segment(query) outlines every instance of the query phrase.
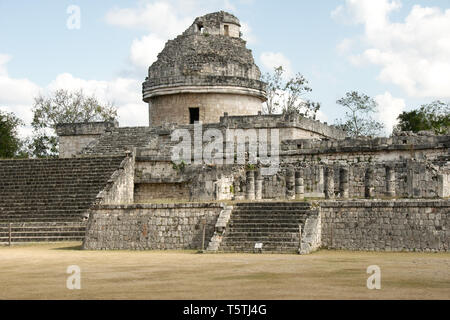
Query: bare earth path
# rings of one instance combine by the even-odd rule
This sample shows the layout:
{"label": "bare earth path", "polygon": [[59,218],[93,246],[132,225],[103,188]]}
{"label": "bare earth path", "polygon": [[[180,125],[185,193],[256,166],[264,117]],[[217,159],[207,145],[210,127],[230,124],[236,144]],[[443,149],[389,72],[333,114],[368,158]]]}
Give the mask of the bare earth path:
{"label": "bare earth path", "polygon": [[[59,243],[16,246],[10,247],[0,247],[0,299],[410,299],[450,299],[450,254],[348,252],[338,251],[322,251],[308,256],[290,255],[263,255],[229,254],[221,255],[197,254],[193,252],[178,252],[90,251],[79,250],[79,243]],[[78,265],[81,269],[81,290],[70,290],[66,289],[67,269],[71,265]],[[371,265],[378,265],[381,269],[381,290],[368,290],[366,286],[368,275],[365,270]]]}

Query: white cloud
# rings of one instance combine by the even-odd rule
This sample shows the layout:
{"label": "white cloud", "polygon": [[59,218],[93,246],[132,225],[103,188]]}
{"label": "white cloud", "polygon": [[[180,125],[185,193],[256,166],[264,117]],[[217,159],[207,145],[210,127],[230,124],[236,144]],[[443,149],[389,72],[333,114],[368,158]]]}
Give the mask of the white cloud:
{"label": "white cloud", "polygon": [[353,44],[354,40],[352,39],[346,38],[344,39],[338,43],[337,48],[338,52],[341,54],[346,54],[351,51]]}
{"label": "white cloud", "polygon": [[31,107],[33,102],[33,98],[39,93],[39,86],[27,79],[17,79],[9,77],[7,70],[7,63],[11,60],[11,56],[4,54],[0,54],[0,108],[5,111],[12,112],[18,117],[29,124],[32,120]]}
{"label": "white cloud", "polygon": [[25,122],[25,127],[20,128],[19,133],[23,138],[31,134],[32,109],[34,98],[39,94],[47,94],[58,89],[66,89],[71,91],[81,89],[88,95],[95,95],[102,103],[112,102],[117,106],[119,121],[121,126],[143,126],[148,125],[148,109],[147,104],[142,101],[141,92],[141,81],[129,78],[117,78],[110,81],[88,80],[77,78],[67,72],[59,75],[45,87],[41,87],[27,79],[16,79],[8,76],[6,63],[12,57],[0,54],[0,109],[5,111],[12,112],[18,117]]}
{"label": "white cloud", "polygon": [[316,114],[316,119],[321,121],[322,122],[327,122],[328,124],[329,119],[328,117],[323,111],[319,110],[318,110]]}
{"label": "white cloud", "polygon": [[130,59],[134,66],[141,68],[147,69],[151,64],[157,60],[157,55],[161,52],[164,47],[165,42],[153,34],[142,37],[141,39],[137,39],[133,40],[130,51]]}
{"label": "white cloud", "polygon": [[381,69],[378,79],[383,82],[398,85],[411,97],[421,97],[446,98],[450,97],[450,41],[450,8],[444,11],[439,8],[423,7],[419,5],[414,6],[402,23],[392,23],[389,18],[390,13],[401,6],[400,1],[378,0],[347,0],[345,6],[339,7],[331,14],[335,17],[351,20],[364,25],[365,29],[363,44],[366,48],[363,52],[350,56],[350,61],[357,66],[367,63],[378,65]]}
{"label": "white cloud", "polygon": [[6,54],[0,54],[0,76],[6,76],[7,74],[6,64],[11,60],[11,56]]}
{"label": "white cloud", "polygon": [[392,129],[398,122],[397,118],[399,114],[403,112],[406,106],[404,100],[400,98],[394,98],[388,91],[383,94],[378,95],[374,98],[378,105],[378,111],[375,117],[385,125],[385,133],[388,135],[392,133]]}
{"label": "white cloud", "polygon": [[401,2],[396,0],[346,0],[346,4],[339,6],[330,14],[335,18],[345,23],[355,24],[364,23],[372,28],[381,28],[388,23],[387,17],[389,13],[400,8],[401,8]]}
{"label": "white cloud", "polygon": [[224,0],[224,10],[227,11],[232,12],[236,11],[236,9],[234,5],[228,0]]}
{"label": "white cloud", "polygon": [[181,16],[178,12],[178,8],[169,2],[156,1],[158,2],[149,3],[133,8],[121,8],[115,7],[108,11],[105,18],[107,23],[121,27],[146,30],[148,34],[138,39],[134,39],[131,46],[129,59],[135,69],[147,69],[156,59],[158,54],[163,48],[166,41],[173,38],[184,31],[192,23],[194,18],[191,16]]}
{"label": "white cloud", "polygon": [[273,72],[274,69],[280,66],[282,66],[285,72],[284,74],[286,78],[289,78],[293,76],[292,66],[290,60],[280,52],[264,52],[260,55],[260,59],[263,67],[269,72]]}
{"label": "white cloud", "polygon": [[119,122],[121,126],[143,126],[148,125],[148,109],[147,104],[142,101],[141,92],[141,81],[128,78],[119,78],[109,81],[87,80],[77,78],[67,72],[57,76],[55,80],[48,85],[47,89],[53,91],[62,88],[72,90],[82,89],[87,95],[95,95],[102,103],[113,102],[118,109]]}
{"label": "white cloud", "polygon": [[[148,68],[156,59],[158,54],[163,48],[166,41],[174,38],[186,30],[193,22],[196,17],[216,10],[236,11],[231,1],[227,0],[194,1],[192,0],[173,0],[171,1],[157,1],[149,3],[141,3],[137,7],[131,8],[123,8],[115,7],[108,11],[105,18],[107,23],[120,27],[127,28],[145,30],[147,34],[138,39],[134,39],[131,46],[129,59],[134,69]],[[250,43],[255,43],[255,38],[248,23],[242,22],[242,28],[246,40]],[[141,72],[134,72],[138,74]]]}
{"label": "white cloud", "polygon": [[248,42],[246,43],[253,44],[257,43],[257,39],[255,35],[253,34],[252,29],[249,24],[245,22],[241,22],[241,31],[243,35],[242,38]]}
{"label": "white cloud", "polygon": [[140,6],[136,8],[120,8],[116,7],[110,10],[106,15],[106,21],[110,24],[128,28],[137,28],[146,30],[159,37],[164,38],[170,38],[174,37],[186,29],[192,22],[192,17],[179,17],[177,14],[177,10],[170,3],[158,1],[159,2],[149,3],[144,6]]}

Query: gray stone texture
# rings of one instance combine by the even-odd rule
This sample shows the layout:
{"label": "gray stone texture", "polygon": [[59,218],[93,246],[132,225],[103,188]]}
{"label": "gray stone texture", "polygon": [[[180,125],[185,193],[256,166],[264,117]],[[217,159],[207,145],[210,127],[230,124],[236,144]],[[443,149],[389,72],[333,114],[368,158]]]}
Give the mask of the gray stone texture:
{"label": "gray stone texture", "polygon": [[359,201],[330,202],[326,201],[320,203],[322,220],[321,227],[322,247],[333,249],[379,251],[409,251],[432,252],[448,252],[450,245],[450,200],[407,200],[385,201]]}
{"label": "gray stone texture", "polygon": [[212,204],[167,204],[127,205],[104,205],[93,208],[90,215],[86,237],[83,243],[83,249],[94,250],[120,250],[124,249],[131,250],[166,250],[201,249],[203,238],[203,220],[206,220],[205,247],[213,235],[218,217],[225,205],[210,203]]}

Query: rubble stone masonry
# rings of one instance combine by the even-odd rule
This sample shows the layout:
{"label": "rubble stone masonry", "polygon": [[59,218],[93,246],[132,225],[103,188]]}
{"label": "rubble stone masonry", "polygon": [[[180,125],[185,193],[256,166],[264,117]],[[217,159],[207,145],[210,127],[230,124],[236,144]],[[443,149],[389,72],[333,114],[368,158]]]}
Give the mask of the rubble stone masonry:
{"label": "rubble stone masonry", "polygon": [[320,203],[321,211],[321,237],[322,247],[331,249],[354,250],[387,251],[448,252],[450,247],[450,200],[408,200],[386,201],[371,201],[359,200],[357,201],[325,201]]}

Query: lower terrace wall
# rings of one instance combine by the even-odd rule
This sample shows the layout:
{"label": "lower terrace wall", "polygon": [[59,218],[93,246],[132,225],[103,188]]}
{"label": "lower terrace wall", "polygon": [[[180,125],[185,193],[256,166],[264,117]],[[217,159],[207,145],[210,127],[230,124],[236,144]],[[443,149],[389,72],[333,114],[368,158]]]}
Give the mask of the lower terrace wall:
{"label": "lower terrace wall", "polygon": [[190,194],[189,185],[186,183],[140,183],[135,185],[134,198],[135,203],[147,203],[159,199],[173,199],[179,201],[186,200],[184,201],[188,202],[190,198]]}
{"label": "lower terrace wall", "polygon": [[446,252],[450,251],[450,200],[414,200],[380,201],[360,201],[328,201],[320,202],[321,212],[321,237],[322,247],[333,249],[381,251],[409,251]]}
{"label": "lower terrace wall", "polygon": [[220,213],[224,207],[222,203],[192,204],[162,204],[132,205],[107,205],[99,206],[91,210],[85,239],[83,243],[83,249],[92,250],[168,250],[201,249],[203,237],[203,219],[206,223],[205,248],[213,235],[216,222]]}

